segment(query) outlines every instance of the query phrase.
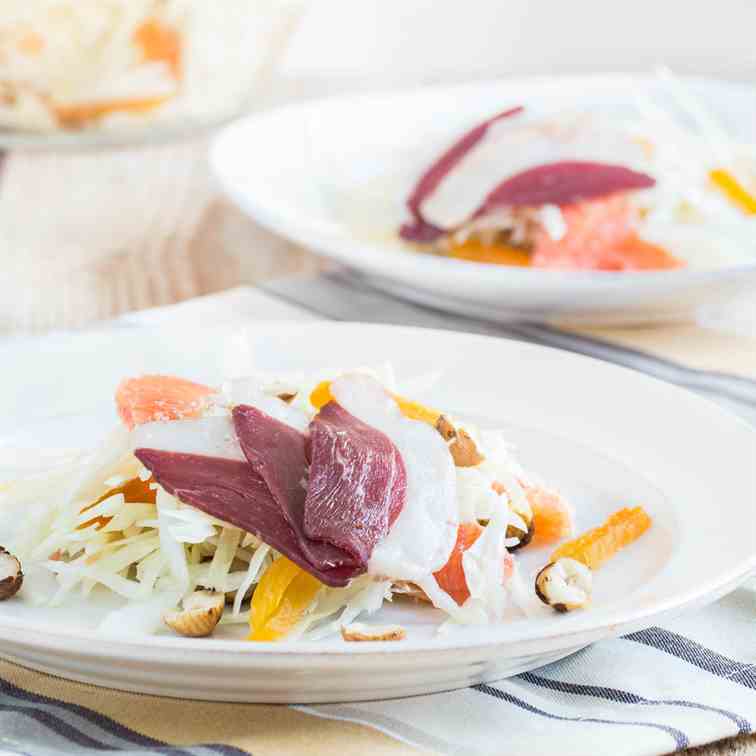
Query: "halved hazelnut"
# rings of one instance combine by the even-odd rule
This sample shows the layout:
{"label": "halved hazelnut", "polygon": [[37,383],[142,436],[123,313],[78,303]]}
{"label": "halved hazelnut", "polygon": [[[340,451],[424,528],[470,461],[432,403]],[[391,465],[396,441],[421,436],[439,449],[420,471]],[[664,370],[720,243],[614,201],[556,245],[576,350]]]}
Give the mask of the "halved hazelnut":
{"label": "halved hazelnut", "polygon": [[508,525],[506,532],[506,537],[519,539],[517,544],[507,547],[510,552],[516,551],[530,543],[535,533],[535,529],[533,519],[527,524],[527,530],[525,531],[513,524]]}
{"label": "halved hazelnut", "polygon": [[397,641],[402,640],[406,637],[406,633],[403,627],[396,625],[372,626],[360,623],[351,623],[353,624],[341,627],[341,633],[343,640],[353,642],[376,641]]}
{"label": "halved hazelnut", "polygon": [[427,595],[423,589],[415,583],[408,581],[396,581],[392,586],[392,593],[418,602],[429,603],[433,603]]}
{"label": "halved hazelnut", "polygon": [[587,566],[576,560],[568,558],[562,558],[547,564],[535,577],[535,590],[539,599],[559,612],[566,612],[587,606],[590,602],[592,590],[592,572]]}
{"label": "halved hazelnut", "polygon": [[189,637],[204,637],[210,635],[218,623],[223,613],[225,602],[225,595],[216,591],[196,591],[185,598],[182,603],[182,609],[178,611],[167,612],[163,614],[163,620],[166,625],[181,635]]}
{"label": "halved hazelnut", "polygon": [[484,456],[480,454],[474,441],[464,429],[456,429],[446,416],[440,415],[436,423],[436,429],[447,443],[456,467],[474,467],[484,461]]}
{"label": "halved hazelnut", "polygon": [[509,551],[515,551],[529,544],[535,533],[535,524],[533,511],[526,497],[518,503],[509,495],[505,486],[498,481],[494,481],[491,486],[495,492],[500,495],[507,494],[509,502],[510,511],[516,515],[526,527],[524,529],[516,524],[511,524],[507,527],[506,538],[518,538],[518,543],[512,546],[508,547]]}
{"label": "halved hazelnut", "polygon": [[436,423],[436,429],[444,439],[446,442],[453,440],[456,436],[456,430],[452,423],[448,419],[445,415],[440,415]]}
{"label": "halved hazelnut", "polygon": [[12,554],[0,546],[0,601],[8,599],[14,596],[21,588],[23,581],[23,574],[20,561]]}

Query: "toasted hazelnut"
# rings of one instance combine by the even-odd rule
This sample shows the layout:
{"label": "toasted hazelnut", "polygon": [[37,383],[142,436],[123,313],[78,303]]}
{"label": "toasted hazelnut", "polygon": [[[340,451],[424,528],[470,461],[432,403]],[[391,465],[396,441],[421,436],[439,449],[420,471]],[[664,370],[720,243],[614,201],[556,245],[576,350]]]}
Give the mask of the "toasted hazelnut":
{"label": "toasted hazelnut", "polygon": [[[506,535],[507,538],[518,538],[518,543],[512,546],[508,547],[509,551],[515,551],[525,546],[530,543],[535,533],[535,529],[534,514],[527,499],[516,505],[514,499],[508,496],[510,510],[519,517],[526,526],[526,531],[514,524],[510,524],[507,528]],[[492,487],[497,494],[501,495],[507,493],[506,487],[498,481],[494,481]]]}
{"label": "toasted hazelnut", "polygon": [[12,554],[0,546],[0,601],[8,599],[14,596],[21,588],[23,581],[23,574],[20,561]]}
{"label": "toasted hazelnut", "polygon": [[473,467],[478,465],[485,460],[484,456],[480,454],[474,441],[464,429],[459,429],[456,438],[449,446],[450,451],[454,460],[455,466],[460,467]]}
{"label": "toasted hazelnut", "polygon": [[288,381],[283,381],[277,380],[267,384],[263,389],[263,392],[270,396],[274,396],[280,400],[289,404],[297,397],[298,393],[297,387]]}
{"label": "toasted hazelnut", "polygon": [[456,436],[456,430],[452,424],[445,415],[440,415],[436,423],[436,429],[444,439],[446,442],[453,440]]}
{"label": "toasted hazelnut", "polygon": [[430,599],[422,588],[416,584],[409,581],[396,581],[392,587],[392,593],[419,602],[432,603],[431,599]]}
{"label": "toasted hazelnut", "polygon": [[353,624],[341,627],[341,633],[343,640],[353,642],[376,641],[396,641],[403,640],[406,636],[405,629],[398,625],[372,626],[360,623],[351,623]]}
{"label": "toasted hazelnut", "polygon": [[464,429],[456,429],[446,416],[440,415],[436,423],[436,429],[447,443],[456,467],[473,467],[483,462],[485,458],[480,454],[474,441]]}
{"label": "toasted hazelnut", "polygon": [[189,637],[204,637],[210,635],[218,623],[223,613],[225,601],[225,594],[202,590],[191,594],[182,601],[182,610],[163,613],[163,620],[166,625],[181,635]]}
{"label": "toasted hazelnut", "polygon": [[506,533],[506,538],[515,538],[519,539],[517,544],[507,547],[510,552],[516,551],[530,543],[535,533],[535,529],[533,519],[527,524],[527,530],[525,531],[518,527],[510,524],[507,528]]}
{"label": "toasted hazelnut", "polygon": [[587,606],[590,602],[592,590],[592,572],[587,566],[576,560],[568,558],[561,558],[555,562],[551,562],[541,569],[535,579],[535,591],[541,601],[562,613]]}

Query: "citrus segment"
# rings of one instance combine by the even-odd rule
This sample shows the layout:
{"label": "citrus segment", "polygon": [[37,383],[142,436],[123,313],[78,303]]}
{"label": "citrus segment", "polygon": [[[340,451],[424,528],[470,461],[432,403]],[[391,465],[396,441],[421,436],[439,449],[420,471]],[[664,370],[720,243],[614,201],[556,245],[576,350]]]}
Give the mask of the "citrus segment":
{"label": "citrus segment", "polygon": [[633,270],[677,268],[684,264],[662,248],[641,239],[634,230],[639,213],[628,201],[626,197],[619,195],[563,206],[561,210],[566,229],[564,235],[557,239],[551,237],[544,229],[537,234],[534,245],[532,263],[534,267],[567,270]]}
{"label": "citrus segment", "polygon": [[205,407],[207,397],[216,392],[213,388],[177,377],[160,375],[148,375],[129,379],[122,382],[117,389],[115,399],[119,416],[129,429],[141,424],[154,421],[166,421],[190,418],[199,416]]}
{"label": "citrus segment", "polygon": [[[150,488],[151,479],[143,481],[139,478],[135,478],[109,490],[95,501],[82,509],[81,514],[93,508],[111,496],[123,493],[125,503],[145,503],[154,504],[156,500],[156,491]],[[98,530],[106,526],[112,518],[108,516],[98,516],[79,525],[77,529],[84,529],[96,524]]]}
{"label": "citrus segment", "polygon": [[462,242],[453,244],[449,253],[450,257],[461,260],[483,263],[514,266],[529,266],[531,261],[531,254],[525,250],[498,243],[487,244],[478,239],[470,238]]}
{"label": "citrus segment", "polygon": [[439,587],[452,597],[457,604],[462,606],[470,595],[464,572],[462,560],[464,552],[469,549],[483,532],[483,528],[476,522],[462,523],[458,526],[457,538],[447,563],[439,570],[433,574]]}
{"label": "citrus segment", "polygon": [[280,557],[271,564],[262,576],[252,597],[250,617],[250,634],[247,640],[262,641],[274,641],[287,634],[299,620],[322,586],[320,582],[285,557]]}
{"label": "citrus segment", "polygon": [[[419,403],[404,398],[395,394],[390,394],[392,398],[396,401],[401,411],[407,418],[424,422],[434,426],[442,414],[438,411]],[[320,409],[334,398],[331,392],[331,381],[321,381],[310,394],[310,402],[316,409]]]}
{"label": "citrus segment", "polygon": [[573,514],[565,499],[558,494],[547,489],[536,486],[525,486],[526,496],[533,512],[533,535],[530,544],[537,546],[551,544],[572,534],[573,530]]}
{"label": "citrus segment", "polygon": [[756,196],[743,186],[736,177],[729,172],[723,169],[717,169],[710,172],[709,177],[714,184],[725,196],[732,204],[740,208],[748,215],[756,214]]}

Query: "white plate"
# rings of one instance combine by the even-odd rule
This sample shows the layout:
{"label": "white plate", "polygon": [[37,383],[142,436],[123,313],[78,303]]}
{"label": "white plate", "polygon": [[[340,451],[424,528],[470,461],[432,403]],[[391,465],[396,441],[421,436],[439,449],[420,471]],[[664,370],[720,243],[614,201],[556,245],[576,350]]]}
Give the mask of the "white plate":
{"label": "white plate", "polygon": [[[93,603],[52,610],[13,600],[0,605],[0,655],[61,676],[118,688],[183,697],[268,702],[358,700],[436,691],[496,679],[544,664],[599,639],[637,630],[673,613],[711,601],[737,585],[756,565],[753,512],[756,499],[756,434],[738,419],[703,399],[637,373],[586,358],[521,343],[446,332],[350,324],[277,324],[188,332],[173,329],[71,336],[41,352],[33,343],[0,348],[0,360],[4,367],[0,397],[0,464],[5,478],[24,460],[39,459],[40,446],[53,451],[96,441],[116,419],[110,404],[114,386],[124,374],[169,370],[207,382],[254,369],[277,372],[393,362],[400,380],[439,368],[443,375],[422,399],[488,425],[507,428],[525,464],[546,481],[564,489],[577,506],[580,529],[593,525],[622,505],[643,504],[655,519],[651,531],[597,573],[594,605],[587,610],[562,616],[550,613],[488,627],[465,627],[440,636],[435,633],[441,615],[431,608],[401,604],[382,610],[380,618],[407,626],[408,639],[393,644],[349,644],[339,640],[254,645],[241,640],[241,627],[210,639],[192,640],[165,635],[104,637],[95,630],[97,620],[112,603],[103,596]],[[529,574],[545,562],[548,550],[525,551],[523,570]],[[44,419],[39,406],[60,414]],[[0,525],[0,544],[10,524]]]}
{"label": "white plate", "polygon": [[[432,306],[490,319],[569,317],[573,320],[604,322],[635,322],[692,317],[702,304],[717,305],[756,288],[756,259],[731,268],[630,273],[544,271],[470,263],[413,252],[395,236],[404,214],[403,204],[418,175],[451,139],[488,115],[515,104],[525,104],[531,111],[554,111],[584,107],[627,108],[636,89],[659,93],[657,78],[603,75],[557,78],[513,79],[382,95],[342,97],[288,107],[238,122],[219,137],[212,152],[212,166],[230,196],[256,220],[278,233],[369,275],[376,285]],[[685,80],[693,93],[709,106],[741,140],[756,141],[756,100],[752,87],[702,80]]]}

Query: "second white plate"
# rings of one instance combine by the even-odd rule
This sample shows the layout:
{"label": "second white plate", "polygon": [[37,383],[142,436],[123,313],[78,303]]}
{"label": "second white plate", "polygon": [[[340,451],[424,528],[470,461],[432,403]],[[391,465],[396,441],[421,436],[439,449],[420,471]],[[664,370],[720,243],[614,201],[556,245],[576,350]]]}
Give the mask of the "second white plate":
{"label": "second white plate", "polygon": [[[629,273],[544,271],[465,262],[414,252],[397,238],[396,231],[405,214],[403,203],[420,172],[461,132],[507,106],[523,104],[534,113],[585,108],[627,109],[636,90],[663,96],[657,78],[615,75],[513,79],[426,89],[394,94],[343,97],[291,106],[241,121],[224,132],[215,143],[211,162],[225,189],[240,206],[263,225],[303,245],[366,274],[375,285],[431,306],[493,320],[520,318],[547,320],[558,318],[599,323],[640,322],[692,318],[703,305],[717,306],[756,288],[756,259],[716,269]],[[756,103],[752,87],[705,80],[686,80],[686,85],[743,141],[755,141]]]}

